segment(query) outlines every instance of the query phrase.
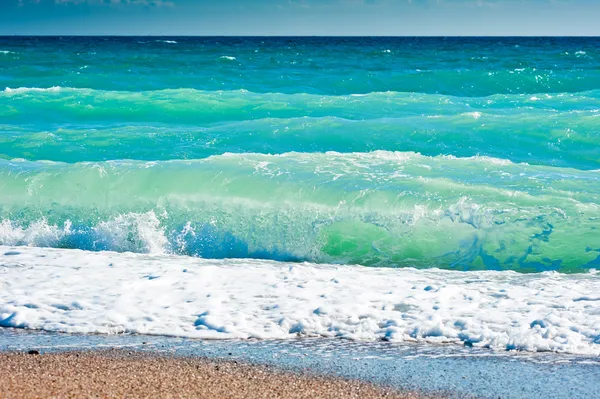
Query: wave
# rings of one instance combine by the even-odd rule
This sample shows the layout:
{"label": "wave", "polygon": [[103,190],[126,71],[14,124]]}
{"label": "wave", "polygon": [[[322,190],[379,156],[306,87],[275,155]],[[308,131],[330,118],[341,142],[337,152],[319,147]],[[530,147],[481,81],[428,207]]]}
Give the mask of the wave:
{"label": "wave", "polygon": [[82,128],[37,124],[33,127],[0,124],[0,159],[25,158],[31,160],[49,160],[65,162],[98,161],[117,159],[157,160],[204,158],[226,152],[255,152],[277,154],[294,151],[303,152],[365,152],[378,150],[419,152],[429,156],[445,154],[466,157],[478,154],[533,164],[590,169],[600,169],[600,161],[595,150],[600,144],[600,135],[597,128],[600,113],[584,111],[544,113],[527,115],[496,114],[484,112],[449,115],[418,115],[357,120],[346,119],[335,116],[254,119],[206,124],[202,126],[169,125],[140,123],[123,125],[120,121],[106,122],[102,126]]}
{"label": "wave", "polygon": [[[514,100],[530,101],[543,100],[556,100],[550,103],[559,104],[568,99],[578,100],[578,98],[594,100],[600,98],[600,89],[592,89],[573,92],[559,92],[505,93],[495,93],[479,96],[464,96],[447,94],[412,91],[400,91],[388,90],[360,93],[332,94],[328,95],[305,92],[296,92],[292,93],[282,92],[254,92],[244,89],[222,90],[205,90],[193,88],[170,88],[155,90],[130,91],[126,90],[106,90],[83,87],[51,86],[49,87],[6,87],[2,92],[6,94],[19,94],[31,92],[58,92],[69,93],[78,92],[82,94],[103,93],[114,93],[115,96],[122,95],[157,94],[175,94],[218,95],[245,94],[259,96],[297,96],[313,98],[320,98],[324,100],[337,97],[344,99],[351,97],[377,97],[385,99],[397,97],[428,98],[445,98],[459,100],[476,104],[485,104],[493,108],[495,100],[501,105],[514,104]],[[230,56],[221,56],[228,59],[235,58]]]}
{"label": "wave", "polygon": [[[525,96],[521,95],[498,95],[490,97],[472,98],[393,92],[346,96],[320,96],[308,94],[256,93],[245,91],[227,91],[211,92],[186,89],[139,92],[121,92],[53,87],[7,89],[0,93],[0,116],[4,124],[2,141],[6,144],[0,154],[4,158],[53,159],[63,161],[112,159],[125,158],[143,159],[198,158],[228,151],[278,153],[293,151],[370,151],[378,149],[422,152],[428,155],[451,154],[462,156],[481,154],[540,164],[596,169],[600,161],[593,151],[600,141],[597,129],[599,91],[571,94]],[[83,146],[91,151],[73,159],[75,152],[49,151],[58,139],[66,145]],[[71,132],[86,125],[83,142]],[[117,132],[109,138],[101,132]],[[146,126],[151,137],[143,137]],[[24,129],[28,134],[20,137],[19,130]],[[126,138],[120,131],[134,134]]]}
{"label": "wave", "polygon": [[[245,89],[259,93],[274,92],[295,93],[307,91],[317,95],[344,95],[384,91],[411,92],[477,97],[495,94],[572,93],[600,89],[600,79],[597,44],[591,39],[513,39],[478,39],[364,38],[177,38],[160,38],[165,42],[177,40],[177,44],[153,45],[144,44],[159,38],[12,38],[0,41],[0,48],[11,49],[25,56],[11,61],[10,71],[0,77],[0,84],[9,86],[24,85],[52,86],[59,82],[76,87],[113,90],[152,90],[185,87],[208,90],[226,90]],[[237,62],[222,62],[222,54],[244,60],[243,65]],[[80,65],[93,66],[88,70],[78,74]]]}
{"label": "wave", "polygon": [[[10,74],[0,80],[1,85],[27,85],[33,82],[40,86],[51,86],[59,82],[68,82],[69,86],[122,91],[173,89],[184,87],[211,91],[244,89],[258,93],[279,92],[289,94],[308,92],[314,95],[335,96],[389,91],[447,95],[451,96],[476,97],[496,95],[524,95],[586,92],[600,88],[600,76],[597,63],[588,55],[578,55],[562,61],[562,68],[555,65],[539,68],[518,63],[504,66],[492,65],[490,60],[471,60],[473,68],[466,68],[467,60],[445,69],[437,56],[433,61],[411,65],[395,53],[382,53],[378,50],[368,57],[378,63],[371,69],[365,66],[365,59],[348,61],[347,54],[331,55],[317,60],[308,53],[305,58],[300,56],[259,51],[240,51],[235,48],[216,48],[211,51],[200,49],[186,50],[180,43],[157,46],[140,45],[147,48],[141,54],[123,49],[123,56],[115,61],[113,48],[110,52],[64,53],[53,63],[46,52],[41,62],[35,60],[36,55],[28,52],[27,63],[16,59]],[[222,56],[226,50],[226,56],[244,60],[243,65],[238,62],[228,62]],[[82,64],[93,67],[80,74],[78,69]],[[576,62],[591,65],[572,65]],[[43,74],[35,67],[44,68]]]}
{"label": "wave", "polygon": [[403,92],[374,92],[361,95],[325,96],[311,94],[257,93],[244,90],[224,91],[206,91],[191,89],[172,89],[136,92],[95,90],[84,88],[23,88],[7,88],[0,93],[0,105],[6,105],[0,113],[6,123],[32,123],[28,118],[35,112],[38,123],[65,121],[72,123],[106,123],[116,119],[119,123],[134,122],[148,122],[173,123],[183,125],[272,118],[319,117],[333,116],[351,120],[406,117],[415,115],[430,116],[469,115],[476,119],[484,115],[519,115],[531,117],[553,116],[561,112],[596,114],[600,112],[598,105],[600,90],[577,93],[560,93],[553,95],[496,95],[488,97],[467,98],[441,95]]}
{"label": "wave", "polygon": [[189,161],[118,161],[70,164],[50,162],[0,161],[0,220],[4,220],[0,240],[2,245],[28,245],[151,253],[170,253],[212,258],[249,257],[254,258],[384,266],[444,267],[463,270],[484,269],[507,269],[529,272],[548,270],[578,272],[599,266],[600,259],[595,232],[600,226],[600,177],[599,172],[521,164],[489,157],[458,158],[449,156],[428,157],[415,153],[378,151],[370,153],[288,153],[280,155],[230,154]]}

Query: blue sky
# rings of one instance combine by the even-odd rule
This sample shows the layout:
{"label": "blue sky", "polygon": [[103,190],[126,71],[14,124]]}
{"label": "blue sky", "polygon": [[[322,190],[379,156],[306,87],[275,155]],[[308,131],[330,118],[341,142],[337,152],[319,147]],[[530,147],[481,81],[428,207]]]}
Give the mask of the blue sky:
{"label": "blue sky", "polygon": [[270,35],[548,35],[600,35],[600,0],[0,0],[0,35],[54,34],[61,35]]}

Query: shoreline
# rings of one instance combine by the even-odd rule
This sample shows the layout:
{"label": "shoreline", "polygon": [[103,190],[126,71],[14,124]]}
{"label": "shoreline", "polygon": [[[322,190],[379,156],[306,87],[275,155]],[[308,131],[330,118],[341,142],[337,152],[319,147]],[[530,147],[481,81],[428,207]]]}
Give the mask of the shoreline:
{"label": "shoreline", "polygon": [[37,351],[0,353],[0,397],[7,398],[64,397],[122,397],[129,396],[140,397],[259,398],[268,397],[291,398],[317,397],[322,398],[366,398],[415,399],[441,397],[401,391],[365,382],[329,376],[310,375],[306,373],[279,370],[269,366],[190,356],[186,357],[118,349],[95,351],[72,351],[41,354]]}
{"label": "shoreline", "polygon": [[302,338],[287,340],[205,340],[160,336],[136,335],[82,335],[7,328],[0,328],[0,355],[35,350],[45,355],[76,353],[90,354],[128,352],[144,355],[180,359],[199,359],[216,364],[220,362],[261,367],[273,372],[319,378],[365,382],[380,387],[388,387],[402,394],[415,392],[417,397],[490,398],[512,398],[516,399],[543,398],[577,398],[600,397],[600,358],[551,353],[501,352],[483,349],[446,345],[407,344],[388,342],[360,342],[340,339]]}

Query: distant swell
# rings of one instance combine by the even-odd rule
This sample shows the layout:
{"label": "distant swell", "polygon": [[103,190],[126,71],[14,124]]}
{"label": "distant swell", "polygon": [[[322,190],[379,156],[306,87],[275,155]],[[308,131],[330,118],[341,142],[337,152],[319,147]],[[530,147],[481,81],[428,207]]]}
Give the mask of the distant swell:
{"label": "distant swell", "polygon": [[0,131],[3,141],[0,158],[19,158],[70,162],[118,159],[157,160],[180,159],[196,159],[228,152],[284,153],[289,152],[366,152],[378,150],[419,152],[430,156],[451,154],[462,157],[478,154],[528,163],[584,169],[600,169],[600,160],[595,151],[600,144],[597,126],[600,119],[600,90],[572,94],[500,95],[472,98],[416,93],[383,92],[343,96],[322,96],[310,94],[256,93],[245,91],[205,91],[186,89],[133,92],[51,87],[47,88],[8,88],[0,94]]}
{"label": "distant swell", "polygon": [[[114,121],[118,123],[168,123],[176,125],[204,126],[209,123],[219,123],[270,118],[333,117],[356,121],[378,119],[389,119],[421,116],[431,118],[462,115],[477,120],[483,117],[520,116],[527,120],[531,118],[552,118],[577,114],[581,116],[598,116],[599,110],[600,90],[571,93],[537,94],[528,95],[498,94],[486,97],[461,97],[413,92],[376,92],[352,95],[325,96],[305,93],[261,93],[244,90],[222,91],[207,91],[191,89],[173,89],[137,92],[96,90],[87,88],[65,88],[56,86],[48,88],[6,88],[0,95],[0,114],[6,122],[30,123],[29,116],[35,112],[38,124],[60,122],[68,120],[73,124],[105,123]],[[485,119],[479,122],[485,126]]]}
{"label": "distant swell", "polygon": [[[482,97],[496,94],[523,95],[583,92],[600,89],[599,54],[596,38],[293,38],[218,38],[214,37],[140,38],[66,38],[10,38],[0,39],[0,48],[17,53],[2,57],[11,64],[0,77],[0,85],[12,87],[27,86],[49,87],[57,84],[74,87],[87,87],[112,91],[147,91],[185,87],[209,91],[245,89],[257,93],[282,93],[291,94],[305,92],[320,96],[339,96],[391,91],[396,92],[438,94],[463,97]],[[239,62],[220,57],[236,58]]]}

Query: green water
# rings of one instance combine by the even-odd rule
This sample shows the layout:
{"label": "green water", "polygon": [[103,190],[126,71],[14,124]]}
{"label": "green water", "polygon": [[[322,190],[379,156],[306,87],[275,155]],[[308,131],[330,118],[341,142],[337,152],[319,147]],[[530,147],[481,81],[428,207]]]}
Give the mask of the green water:
{"label": "green water", "polygon": [[179,254],[214,258],[242,257],[368,265],[517,270],[527,272],[553,270],[577,272],[600,266],[600,52],[597,39],[517,38],[442,39],[437,38],[169,38],[174,44],[151,38],[0,38],[0,111],[0,244]]}

